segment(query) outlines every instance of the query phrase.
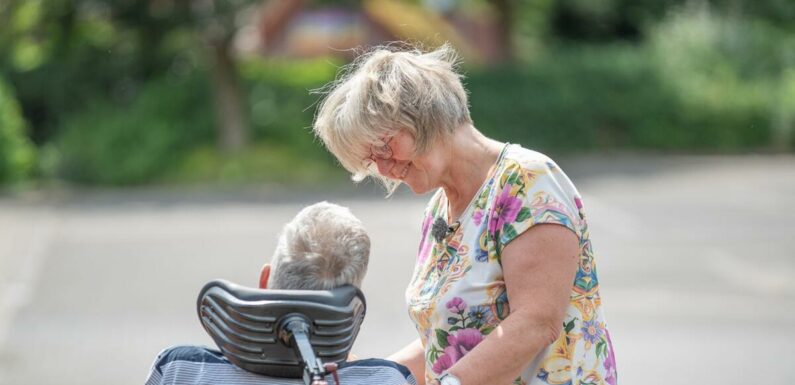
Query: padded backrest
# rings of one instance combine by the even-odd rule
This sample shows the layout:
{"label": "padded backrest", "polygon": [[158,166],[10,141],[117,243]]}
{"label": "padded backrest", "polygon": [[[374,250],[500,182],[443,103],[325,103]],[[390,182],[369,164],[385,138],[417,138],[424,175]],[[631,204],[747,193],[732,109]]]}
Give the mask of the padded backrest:
{"label": "padded backrest", "polygon": [[224,280],[215,280],[206,284],[200,292],[197,302],[197,312],[202,325],[215,342],[223,354],[234,364],[251,372],[279,377],[302,378],[302,366],[300,357],[289,344],[289,338],[279,334],[283,321],[290,316],[300,316],[308,320],[310,325],[310,342],[317,357],[325,363],[334,362],[339,364],[345,361],[358,333],[365,314],[366,305],[364,296],[358,288],[348,285],[331,290],[266,290],[243,287]]}

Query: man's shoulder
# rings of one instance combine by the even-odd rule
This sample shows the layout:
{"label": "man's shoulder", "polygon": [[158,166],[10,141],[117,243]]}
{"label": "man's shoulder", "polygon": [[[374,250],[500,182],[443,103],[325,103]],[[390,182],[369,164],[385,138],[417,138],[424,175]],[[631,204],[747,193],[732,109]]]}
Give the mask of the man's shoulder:
{"label": "man's shoulder", "polygon": [[[182,384],[192,384],[205,382],[211,380],[237,380],[245,378],[253,383],[273,384],[290,383],[296,383],[301,380],[293,379],[280,379],[257,375],[238,368],[230,362],[217,350],[202,346],[187,345],[171,346],[162,351],[154,363],[150,377],[151,381],[146,383],[159,384],[165,383]],[[404,366],[388,360],[380,359],[365,359],[341,363],[339,369],[339,374],[347,384],[371,384],[374,379],[377,383],[390,384],[416,384],[415,380],[408,369]]]}
{"label": "man's shoulder", "polygon": [[155,369],[162,373],[162,367],[170,363],[179,361],[201,363],[210,363],[227,364],[230,362],[224,358],[221,352],[204,346],[190,345],[177,345],[165,349],[159,354],[155,364]]}
{"label": "man's shoulder", "polygon": [[[224,378],[237,375],[237,371],[243,371],[235,367],[218,351],[203,346],[189,345],[179,345],[164,349],[159,353],[152,366],[146,381],[146,385],[181,384],[190,384],[209,383],[203,379],[205,373]],[[204,371],[212,367],[211,371]]]}

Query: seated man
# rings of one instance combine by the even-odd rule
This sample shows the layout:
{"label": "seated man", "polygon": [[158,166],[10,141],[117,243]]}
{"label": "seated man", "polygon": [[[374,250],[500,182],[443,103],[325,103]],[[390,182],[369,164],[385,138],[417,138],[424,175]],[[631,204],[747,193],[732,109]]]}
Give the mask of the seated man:
{"label": "seated man", "polygon": [[[360,221],[346,208],[326,202],[321,202],[305,208],[283,229],[270,265],[266,263],[261,270],[259,287],[265,289],[300,290],[326,290],[349,284],[360,287],[366,271],[369,257],[370,240]],[[195,346],[176,346],[165,350],[156,358],[145,385],[184,384],[303,384],[302,379],[290,379],[265,376],[248,372],[233,365],[217,350]],[[346,385],[367,384],[391,385],[416,384],[415,380],[406,367],[387,360],[374,359],[344,362],[338,370],[340,381]]]}

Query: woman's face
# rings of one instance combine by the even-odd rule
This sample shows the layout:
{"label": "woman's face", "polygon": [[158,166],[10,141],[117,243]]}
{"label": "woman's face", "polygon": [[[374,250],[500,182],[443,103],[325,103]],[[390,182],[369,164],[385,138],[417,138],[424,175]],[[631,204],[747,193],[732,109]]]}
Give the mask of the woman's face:
{"label": "woman's face", "polygon": [[439,181],[444,167],[442,157],[430,150],[421,155],[414,155],[415,141],[412,135],[407,130],[400,130],[396,135],[386,141],[385,151],[375,151],[371,159],[375,164],[380,175],[392,179],[399,180],[408,185],[415,194],[422,194],[440,186]]}

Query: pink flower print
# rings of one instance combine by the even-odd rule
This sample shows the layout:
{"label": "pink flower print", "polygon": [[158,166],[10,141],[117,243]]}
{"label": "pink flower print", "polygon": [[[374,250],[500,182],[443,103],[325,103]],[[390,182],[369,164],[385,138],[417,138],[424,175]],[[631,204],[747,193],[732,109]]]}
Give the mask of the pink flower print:
{"label": "pink flower print", "polygon": [[473,220],[474,224],[478,226],[482,223],[484,214],[484,210],[479,210],[478,208],[473,215]]}
{"label": "pink flower print", "polygon": [[445,353],[441,355],[433,365],[432,369],[434,373],[439,374],[453,366],[453,364],[458,360],[454,360],[454,358],[446,353],[449,347],[445,349]]}
{"label": "pink flower print", "polygon": [[476,346],[483,340],[483,336],[477,329],[471,328],[459,329],[455,334],[452,334],[447,337],[448,346],[444,349],[443,353],[434,364],[432,369],[435,373],[439,374],[453,366],[459,360]]}
{"label": "pink flower print", "polygon": [[461,329],[454,334],[447,337],[450,347],[454,348],[460,355],[458,358],[462,357],[470,351],[483,340],[483,336],[478,329],[470,328],[465,329]]}
{"label": "pink flower print", "polygon": [[616,366],[615,357],[612,344],[608,330],[605,329],[605,336],[607,341],[608,349],[608,353],[603,365],[606,371],[605,382],[611,385],[615,385],[617,382],[617,373]]}
{"label": "pink flower print", "polygon": [[583,204],[581,199],[578,195],[574,197],[574,202],[576,207],[578,211],[579,219],[584,220],[583,208]]}
{"label": "pink flower print", "polygon": [[516,219],[521,209],[522,205],[521,201],[517,198],[511,195],[510,186],[506,185],[494,204],[489,222],[489,234],[495,234],[497,230],[501,230],[505,224],[513,223]]}
{"label": "pink flower print", "polygon": [[467,306],[463,299],[459,297],[455,297],[453,298],[447,302],[446,306],[449,311],[456,313],[463,313]]}

